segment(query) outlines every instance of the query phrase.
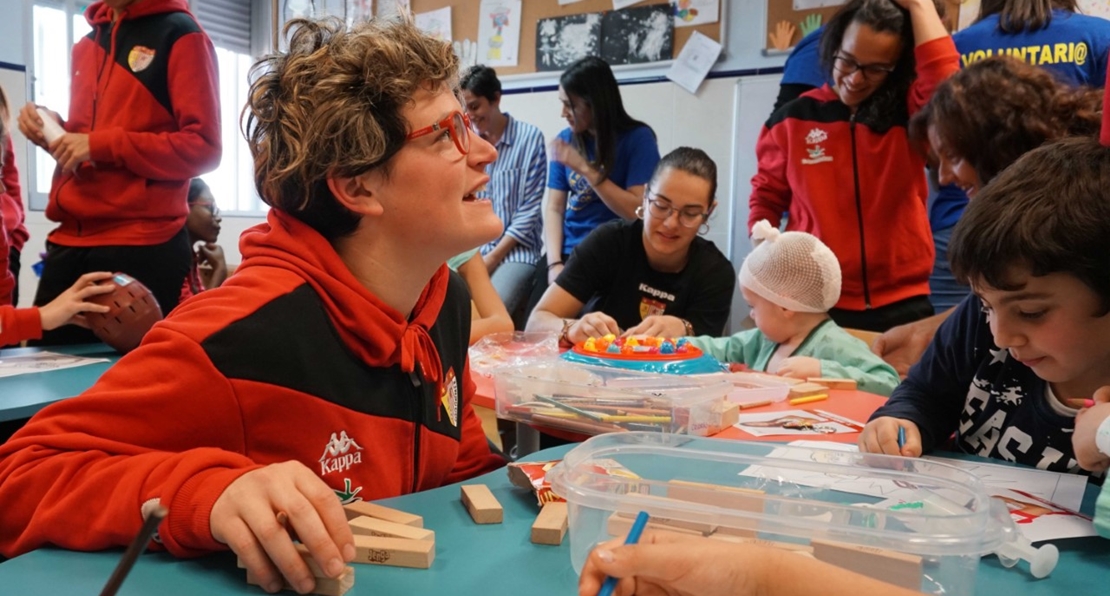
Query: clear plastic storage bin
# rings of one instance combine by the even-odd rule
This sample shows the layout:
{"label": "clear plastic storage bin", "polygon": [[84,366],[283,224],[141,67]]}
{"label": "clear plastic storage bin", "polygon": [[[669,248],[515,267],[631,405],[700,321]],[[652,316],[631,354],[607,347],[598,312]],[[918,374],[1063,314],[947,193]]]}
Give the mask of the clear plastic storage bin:
{"label": "clear plastic storage bin", "polygon": [[[980,556],[997,551],[1007,540],[1008,515],[995,506],[982,483],[972,474],[936,461],[738,441],[633,432],[594,437],[568,452],[563,461],[547,474],[554,492],[568,501],[572,564],[579,573],[594,545],[624,535],[638,511],[650,513],[649,529],[696,534],[731,541],[759,541],[805,554],[893,583],[932,594],[973,594]],[[865,482],[873,495],[878,488],[885,499],[844,490]],[[599,461],[611,470],[615,464],[627,471],[623,476],[599,472]]]}
{"label": "clear plastic storage bin", "polygon": [[557,362],[551,364],[493,371],[497,417],[590,435],[612,432],[639,431],[707,436],[735,423],[736,409],[725,397],[734,389],[732,384],[721,379],[688,377]]}

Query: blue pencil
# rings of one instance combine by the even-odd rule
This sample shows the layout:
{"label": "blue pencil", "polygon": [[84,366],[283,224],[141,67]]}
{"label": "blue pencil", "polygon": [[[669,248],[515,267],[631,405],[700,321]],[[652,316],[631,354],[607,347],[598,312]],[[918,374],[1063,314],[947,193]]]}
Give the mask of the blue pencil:
{"label": "blue pencil", "polygon": [[[624,544],[629,545],[636,544],[639,540],[643,530],[649,518],[649,514],[645,511],[640,511],[631,527]],[[612,596],[618,582],[617,578],[607,576],[601,588],[598,593],[598,596]]]}
{"label": "blue pencil", "polygon": [[905,427],[899,425],[898,432],[898,445],[900,453],[905,443]]}

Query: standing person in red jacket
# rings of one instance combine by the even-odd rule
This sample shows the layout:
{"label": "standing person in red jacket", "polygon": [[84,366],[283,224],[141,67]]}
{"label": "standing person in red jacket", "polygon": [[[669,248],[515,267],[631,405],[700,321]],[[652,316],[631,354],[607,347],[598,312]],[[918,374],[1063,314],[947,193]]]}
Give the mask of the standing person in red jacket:
{"label": "standing person in red jacket", "polygon": [[266,221],[241,237],[242,265],[223,285],[188,299],[83,395],[45,408],[0,448],[0,555],[11,557],[47,544],[90,550],[127,544],[141,527],[143,504],[157,501],[169,509],[154,546],[184,557],[231,548],[271,592],[279,589],[282,574],[303,594],[313,587],[313,578],[277,518],[281,512],[320,565],[335,577],[356,553],[340,502],[390,497],[460,481],[504,465],[491,451],[470,401],[475,390],[466,361],[471,309],[465,283],[444,265],[448,258],[498,238],[503,228],[489,201],[476,197],[490,180],[484,169],[497,157],[492,146],[472,132],[454,90],[459,63],[449,44],[422,33],[408,20],[359,22],[348,31],[340,20],[291,22],[287,53],[265,57],[255,68],[245,121],[259,192],[271,208]]}
{"label": "standing person in red jacket", "polygon": [[[48,236],[47,254],[34,303],[42,306],[69,287],[84,272],[103,270],[125,272],[148,286],[165,315],[176,306],[192,258],[184,223],[188,212],[186,196],[190,179],[217,167],[221,154],[217,66],[212,43],[189,12],[187,0],[105,0],[89,5],[84,15],[94,30],[74,46],[69,117],[61,123],[67,133],[48,144],[43,133],[44,124],[33,104],[26,104],[19,116],[20,130],[32,141],[50,152],[58,162],[45,215],[59,224]],[[45,334],[41,344],[96,342],[90,331],[71,327]]]}
{"label": "standing person in red jacket", "polygon": [[808,92],[774,113],[761,133],[756,150],[759,164],[750,199],[749,228],[763,218],[778,226],[785,211],[789,214],[786,229],[808,232],[820,238],[838,257],[843,274],[841,298],[830,314],[839,326],[879,331],[931,315],[928,280],[933,266],[933,246],[926,209],[927,188],[924,157],[914,149],[907,136],[908,118],[927,103],[935,87],[958,68],[958,55],[932,0],[850,0],[827,24],[820,53],[834,83]]}
{"label": "standing person in red jacket", "polygon": [[[15,161],[14,147],[10,132],[11,112],[6,93],[0,88],[0,168],[0,253],[0,267],[11,272],[11,289],[4,289],[6,285],[0,281],[0,305],[7,304],[16,305],[19,299],[18,284],[21,251],[29,235],[24,223],[25,218],[18,170]],[[0,279],[4,274],[0,272]]]}

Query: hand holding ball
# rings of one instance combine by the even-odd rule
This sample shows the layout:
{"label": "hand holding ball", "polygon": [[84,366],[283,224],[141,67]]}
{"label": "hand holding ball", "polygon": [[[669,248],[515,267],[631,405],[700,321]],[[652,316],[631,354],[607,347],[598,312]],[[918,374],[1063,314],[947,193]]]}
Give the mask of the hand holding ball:
{"label": "hand holding ball", "polygon": [[87,313],[85,317],[89,327],[101,341],[122,353],[126,353],[138,346],[144,336],[154,324],[163,318],[159,304],[148,288],[127,274],[117,273],[102,283],[115,285],[114,291],[90,297],[89,301],[108,306],[110,310],[106,313]]}

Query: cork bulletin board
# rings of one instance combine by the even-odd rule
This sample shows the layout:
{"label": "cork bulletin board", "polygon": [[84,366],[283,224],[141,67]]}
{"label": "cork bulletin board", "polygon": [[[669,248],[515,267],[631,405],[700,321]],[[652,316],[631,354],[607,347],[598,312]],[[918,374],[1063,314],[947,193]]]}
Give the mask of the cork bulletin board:
{"label": "cork bulletin board", "polygon": [[[541,20],[571,17],[567,22],[586,18],[578,15],[613,11],[613,0],[585,0],[561,6],[557,0],[523,0],[522,5],[518,65],[511,67],[495,67],[499,75],[524,74],[545,70],[554,70],[549,59],[547,68],[537,68],[537,25]],[[422,13],[451,6],[452,36],[455,42],[466,40],[479,43],[478,34],[480,14],[480,2],[476,0],[409,0],[412,13]],[[725,6],[719,6],[721,18],[717,22],[689,27],[673,27],[673,37],[669,54],[660,57],[660,61],[672,60],[679,52],[695,30],[715,40],[721,41]],[[669,0],[643,0],[630,8],[643,11],[643,7],[671,4]],[[599,46],[598,55],[603,50]],[[478,62],[483,62],[479,55]]]}
{"label": "cork bulletin board", "polygon": [[[765,46],[767,52],[786,52],[795,45],[807,34],[825,23],[845,4],[847,0],[768,0],[767,11],[767,22]],[[955,31],[961,7],[961,0],[944,0],[945,10],[944,19],[949,31]]]}

